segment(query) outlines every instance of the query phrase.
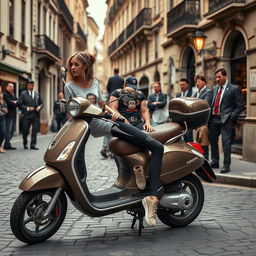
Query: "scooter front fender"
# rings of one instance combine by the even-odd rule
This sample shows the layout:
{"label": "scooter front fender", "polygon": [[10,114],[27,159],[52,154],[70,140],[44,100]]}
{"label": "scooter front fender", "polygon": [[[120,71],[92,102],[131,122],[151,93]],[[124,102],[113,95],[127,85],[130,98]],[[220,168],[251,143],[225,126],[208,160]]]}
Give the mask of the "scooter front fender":
{"label": "scooter front fender", "polygon": [[30,191],[46,189],[53,188],[64,188],[66,187],[66,183],[59,172],[59,171],[54,168],[47,165],[39,168],[38,168],[30,173],[20,184],[19,188],[24,191]]}

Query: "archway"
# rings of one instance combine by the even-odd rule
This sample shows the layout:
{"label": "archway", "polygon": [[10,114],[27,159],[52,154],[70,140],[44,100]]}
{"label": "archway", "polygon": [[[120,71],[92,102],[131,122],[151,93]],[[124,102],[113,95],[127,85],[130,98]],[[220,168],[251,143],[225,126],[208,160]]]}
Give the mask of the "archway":
{"label": "archway", "polygon": [[149,80],[147,76],[144,76],[140,79],[139,84],[139,89],[144,93],[146,97],[148,96],[149,82]]}
{"label": "archway", "polygon": [[194,76],[195,78],[195,57],[193,49],[189,46],[184,50],[184,52],[182,58],[181,66],[180,71],[181,77],[179,78],[186,78],[189,82],[190,87],[193,89],[194,86],[195,88]]}
{"label": "archway", "polygon": [[155,82],[160,82],[160,74],[158,70],[157,69],[154,73],[154,79],[153,77],[154,81]]}
{"label": "archway", "polygon": [[[240,114],[240,118],[246,117],[247,85],[247,68],[246,61],[247,63],[246,54],[246,43],[244,38],[241,32],[236,30],[231,33],[227,39],[224,49],[224,57],[230,60],[229,66],[231,83],[240,86],[244,103],[245,110]],[[233,129],[233,133],[232,152],[241,153],[242,155],[243,132],[243,126],[240,120],[237,124]]]}

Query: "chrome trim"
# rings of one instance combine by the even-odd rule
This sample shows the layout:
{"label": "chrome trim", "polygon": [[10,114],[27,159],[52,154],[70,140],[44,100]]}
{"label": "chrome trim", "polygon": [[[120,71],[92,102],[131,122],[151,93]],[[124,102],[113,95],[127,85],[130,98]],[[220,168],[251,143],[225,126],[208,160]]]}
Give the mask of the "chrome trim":
{"label": "chrome trim", "polygon": [[26,180],[30,179],[33,175],[46,167],[47,166],[42,166],[38,168],[31,172],[27,175]]}
{"label": "chrome trim", "polygon": [[170,113],[183,114],[181,115],[187,116],[194,115],[198,113],[201,113],[206,112],[210,110],[210,106],[209,108],[202,110],[189,113],[184,113],[178,110],[169,110]]}
{"label": "chrome trim", "polygon": [[188,130],[187,122],[185,121],[184,120],[185,127],[185,131],[182,133],[174,137],[173,137],[166,142],[164,143],[166,144],[174,141],[186,134],[186,133]]}

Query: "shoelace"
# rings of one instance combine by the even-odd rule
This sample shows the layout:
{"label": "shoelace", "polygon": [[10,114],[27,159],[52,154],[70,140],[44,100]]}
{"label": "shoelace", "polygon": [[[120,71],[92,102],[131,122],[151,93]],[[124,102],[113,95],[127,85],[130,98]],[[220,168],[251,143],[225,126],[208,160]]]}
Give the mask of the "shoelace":
{"label": "shoelace", "polygon": [[150,217],[155,218],[156,218],[157,206],[158,205],[154,204],[152,206],[152,213]]}

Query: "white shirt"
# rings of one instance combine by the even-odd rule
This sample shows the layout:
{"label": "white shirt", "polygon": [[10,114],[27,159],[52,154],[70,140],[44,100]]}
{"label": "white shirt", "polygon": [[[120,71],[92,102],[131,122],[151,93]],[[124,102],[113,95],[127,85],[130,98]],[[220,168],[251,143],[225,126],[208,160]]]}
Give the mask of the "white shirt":
{"label": "white shirt", "polygon": [[206,84],[200,91],[198,90],[197,94],[196,92],[196,96],[198,99],[200,95],[205,88],[206,90]]}
{"label": "white shirt", "polygon": [[181,97],[186,97],[189,91],[189,90],[184,91],[186,92],[182,91],[181,93]]}

